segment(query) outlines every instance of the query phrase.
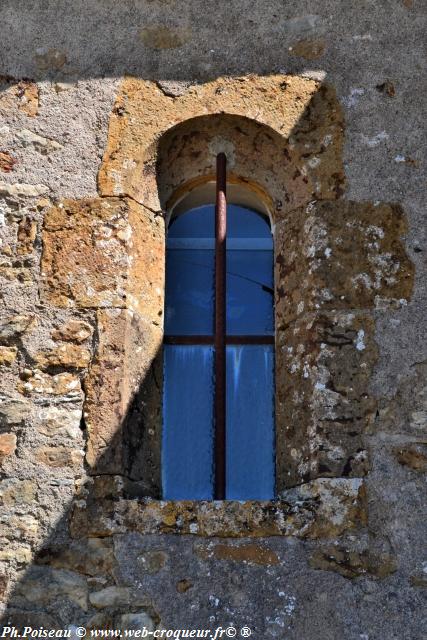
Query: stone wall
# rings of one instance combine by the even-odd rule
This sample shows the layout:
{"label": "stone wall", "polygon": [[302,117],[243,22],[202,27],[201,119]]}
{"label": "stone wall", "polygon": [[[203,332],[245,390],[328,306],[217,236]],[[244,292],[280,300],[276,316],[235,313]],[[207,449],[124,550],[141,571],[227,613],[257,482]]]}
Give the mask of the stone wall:
{"label": "stone wall", "polygon": [[[255,637],[381,639],[424,638],[422,611],[427,569],[424,556],[427,401],[425,319],[422,121],[419,99],[423,12],[415,1],[395,2],[392,22],[386,22],[390,4],[298,3],[287,9],[274,0],[259,5],[233,0],[223,7],[192,0],[183,7],[171,2],[80,3],[71,9],[66,2],[4,2],[0,10],[3,50],[0,55],[0,217],[1,229],[0,394],[0,596],[4,622],[53,628],[83,625],[89,628],[208,628],[249,625]],[[159,446],[161,423],[161,359],[165,212],[180,194],[212,176],[212,161],[219,145],[232,155],[231,180],[257,192],[272,216],[275,237],[277,428],[279,497],[271,503],[167,503],[161,501]],[[198,158],[208,150],[202,169]]]}

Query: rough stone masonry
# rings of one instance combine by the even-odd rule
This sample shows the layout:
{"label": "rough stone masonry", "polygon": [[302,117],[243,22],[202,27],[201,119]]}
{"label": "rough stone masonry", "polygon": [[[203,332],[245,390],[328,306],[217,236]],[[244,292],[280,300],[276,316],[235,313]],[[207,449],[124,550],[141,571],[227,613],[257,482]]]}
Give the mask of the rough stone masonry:
{"label": "rough stone masonry", "polygon": [[[381,640],[417,640],[426,637],[425,590],[427,583],[425,476],[427,465],[427,395],[425,175],[425,5],[417,0],[324,3],[232,0],[226,3],[143,0],[67,2],[4,0],[0,8],[0,297],[0,596],[2,625],[96,629],[251,628],[253,638]],[[230,181],[253,192],[271,214],[275,239],[277,499],[270,502],[167,502],[161,500],[161,407],[165,221],[178,197],[212,178],[214,153],[222,144],[231,158]]]}

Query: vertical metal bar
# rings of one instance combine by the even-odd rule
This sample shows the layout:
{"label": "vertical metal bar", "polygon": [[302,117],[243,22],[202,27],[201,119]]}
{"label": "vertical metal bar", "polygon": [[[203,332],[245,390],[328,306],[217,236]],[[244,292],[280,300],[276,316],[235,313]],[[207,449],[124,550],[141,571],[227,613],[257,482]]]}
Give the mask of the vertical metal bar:
{"label": "vertical metal bar", "polygon": [[226,339],[226,207],[226,157],[224,153],[218,153],[216,160],[216,197],[215,220],[215,495],[215,499],[221,500],[225,499],[226,483]]}

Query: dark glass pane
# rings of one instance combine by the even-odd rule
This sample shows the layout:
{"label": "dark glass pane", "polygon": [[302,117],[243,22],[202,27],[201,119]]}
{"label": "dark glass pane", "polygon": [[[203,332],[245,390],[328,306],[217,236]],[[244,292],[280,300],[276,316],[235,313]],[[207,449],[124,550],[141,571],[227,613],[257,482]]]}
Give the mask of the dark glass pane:
{"label": "dark glass pane", "polygon": [[227,446],[227,499],[246,500],[244,499],[265,500],[273,498],[275,481],[274,466],[274,351],[272,345],[235,345],[227,347],[227,396],[226,400]]}
{"label": "dark glass pane", "polygon": [[273,307],[273,246],[269,223],[264,217],[252,210],[236,206],[229,206],[227,210],[227,331],[228,335],[255,335],[272,334],[274,330]]}
{"label": "dark glass pane", "polygon": [[193,500],[212,499],[213,495],[213,348],[208,346],[180,346],[164,345],[163,425],[162,464],[163,498],[172,500],[195,499]]}
{"label": "dark glass pane", "polygon": [[169,225],[168,232],[168,238],[213,238],[215,237],[215,209],[214,205],[205,205],[190,210],[172,219]]}
{"label": "dark glass pane", "polygon": [[234,205],[227,205],[227,238],[266,238],[270,240],[272,249],[272,239],[269,221],[262,215],[250,209]]}
{"label": "dark glass pane", "polygon": [[176,335],[212,334],[214,325],[214,252],[206,250],[196,250],[168,249],[166,263],[165,334]]}
{"label": "dark glass pane", "polygon": [[165,333],[171,335],[212,335],[214,323],[214,206],[210,205],[193,209],[173,219],[169,227],[167,242],[165,310]]}
{"label": "dark glass pane", "polygon": [[273,306],[273,256],[272,251],[242,250],[227,250],[227,335],[254,335],[273,334],[274,329]]}
{"label": "dark glass pane", "polygon": [[[181,248],[188,249],[215,249],[215,210],[213,205],[206,205],[191,210],[172,219],[168,229],[167,246],[173,249]],[[250,250],[255,249],[272,250],[273,246],[269,223],[263,216],[254,211],[233,205],[227,205],[227,248],[232,249]]]}
{"label": "dark glass pane", "polygon": [[[206,205],[189,211],[172,220],[169,230],[167,243],[165,333],[171,335],[212,334],[214,323],[214,205]],[[227,211],[227,333],[237,335],[272,334],[274,330],[273,309],[273,262],[272,239],[268,221],[255,211],[229,204]]]}

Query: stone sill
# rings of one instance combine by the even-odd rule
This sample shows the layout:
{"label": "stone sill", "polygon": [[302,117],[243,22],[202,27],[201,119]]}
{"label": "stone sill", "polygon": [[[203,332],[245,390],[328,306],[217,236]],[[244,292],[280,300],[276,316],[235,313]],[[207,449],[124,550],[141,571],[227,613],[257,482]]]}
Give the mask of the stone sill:
{"label": "stone sill", "polygon": [[70,523],[71,533],[74,538],[89,537],[105,537],[134,531],[143,534],[158,534],[162,533],[219,537],[247,537],[292,536],[300,538],[335,537],[366,522],[365,493],[363,480],[359,478],[339,478],[335,479],[318,479],[285,492],[280,499],[271,501],[161,501],[148,498],[127,499],[112,493],[111,488],[104,495],[97,486],[97,479],[93,479],[85,488],[84,495],[73,503]]}

